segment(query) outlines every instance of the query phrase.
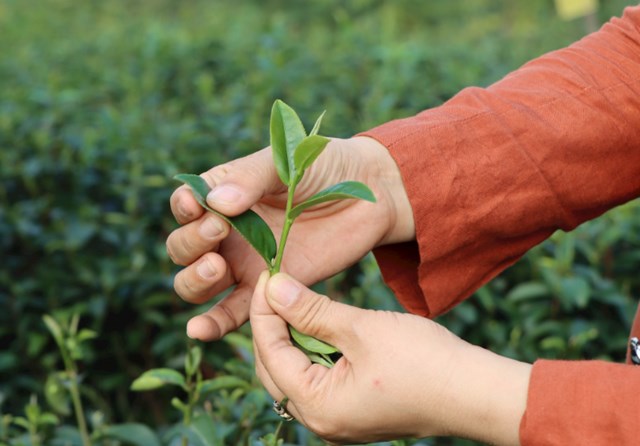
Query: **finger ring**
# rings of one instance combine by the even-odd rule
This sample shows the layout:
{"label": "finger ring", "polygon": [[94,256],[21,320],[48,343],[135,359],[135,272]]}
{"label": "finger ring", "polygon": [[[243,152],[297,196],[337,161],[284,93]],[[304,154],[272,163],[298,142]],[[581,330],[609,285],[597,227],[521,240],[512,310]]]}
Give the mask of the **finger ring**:
{"label": "finger ring", "polygon": [[286,396],[280,403],[274,399],[273,404],[273,409],[283,420],[288,421],[292,421],[294,418],[291,414],[287,412],[286,407],[287,401],[288,403],[288,399]]}

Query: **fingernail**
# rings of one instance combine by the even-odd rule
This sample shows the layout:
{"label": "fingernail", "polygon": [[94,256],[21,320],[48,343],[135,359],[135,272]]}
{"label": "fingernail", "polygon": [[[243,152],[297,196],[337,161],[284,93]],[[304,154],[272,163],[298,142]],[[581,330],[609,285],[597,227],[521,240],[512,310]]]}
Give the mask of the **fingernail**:
{"label": "fingernail", "polygon": [[210,217],[206,219],[200,224],[199,228],[199,232],[202,237],[206,239],[214,239],[218,237],[222,233],[223,229],[222,224],[215,218]]}
{"label": "fingernail", "polygon": [[302,290],[299,284],[285,276],[277,276],[270,281],[268,292],[269,298],[284,307],[292,305],[299,297]]}
{"label": "fingernail", "polygon": [[197,269],[198,274],[204,279],[209,279],[213,278],[216,274],[216,270],[215,269],[211,263],[205,259],[198,264]]}
{"label": "fingernail", "polygon": [[223,204],[231,204],[237,202],[240,198],[242,194],[240,190],[233,186],[227,185],[222,185],[214,188],[207,196],[207,201],[209,202]]}

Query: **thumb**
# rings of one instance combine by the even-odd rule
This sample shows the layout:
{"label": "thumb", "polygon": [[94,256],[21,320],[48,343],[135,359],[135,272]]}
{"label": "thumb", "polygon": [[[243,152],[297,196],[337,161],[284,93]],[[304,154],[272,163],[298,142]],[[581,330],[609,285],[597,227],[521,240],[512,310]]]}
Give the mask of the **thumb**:
{"label": "thumb", "polygon": [[260,200],[263,196],[279,192],[284,190],[284,186],[279,179],[272,158],[272,151],[268,148],[247,156],[216,167],[203,174],[208,183],[214,185],[207,197],[207,204],[225,215],[232,216],[238,215],[247,210]]}
{"label": "thumb", "polygon": [[344,352],[350,346],[344,345],[355,338],[354,329],[365,310],[360,309],[333,301],[326,296],[316,293],[286,274],[280,273],[272,277],[267,284],[266,292],[268,305],[291,325],[299,331],[329,343]]}

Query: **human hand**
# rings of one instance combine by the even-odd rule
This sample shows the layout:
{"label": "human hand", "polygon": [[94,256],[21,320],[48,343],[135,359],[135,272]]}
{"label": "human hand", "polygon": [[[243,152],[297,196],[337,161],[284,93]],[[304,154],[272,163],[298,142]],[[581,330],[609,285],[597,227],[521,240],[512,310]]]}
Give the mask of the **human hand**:
{"label": "human hand", "polygon": [[[500,445],[519,445],[518,435],[519,425],[525,406],[531,365],[502,357],[464,342],[436,322],[413,315],[360,309],[336,302],[315,293],[285,274],[277,274],[271,278],[264,272],[256,286],[251,308],[251,321],[256,359],[256,373],[276,402],[288,397],[286,410],[303,424],[326,440],[339,443],[368,442],[397,438],[454,435]],[[338,348],[344,354],[331,369],[310,362],[305,354],[290,342],[287,322],[299,331],[322,340]]]}
{"label": "human hand", "polygon": [[[358,200],[330,202],[307,210],[298,217],[290,235],[282,268],[309,284],[325,279],[356,262],[375,246],[409,240],[414,237],[413,216],[397,166],[384,146],[369,138],[357,137],[346,140],[334,139],[306,173],[296,190],[295,201],[301,201],[326,187],[345,180],[361,181],[372,189],[378,201],[375,205]],[[187,187],[181,186],[173,194],[170,201],[173,214],[182,226],[171,233],[167,241],[167,250],[173,262],[186,267],[176,275],[174,285],[177,292],[185,301],[202,304],[234,284],[234,290],[204,314],[194,317],[187,325],[187,335],[203,340],[215,340],[247,321],[250,301],[258,275],[264,268],[264,261],[220,218],[200,207]],[[270,149],[265,149],[251,155],[213,168],[201,176],[214,188],[206,200],[211,207],[228,216],[237,215],[251,208],[263,217],[275,234],[279,235],[285,212],[286,190],[275,170]]]}

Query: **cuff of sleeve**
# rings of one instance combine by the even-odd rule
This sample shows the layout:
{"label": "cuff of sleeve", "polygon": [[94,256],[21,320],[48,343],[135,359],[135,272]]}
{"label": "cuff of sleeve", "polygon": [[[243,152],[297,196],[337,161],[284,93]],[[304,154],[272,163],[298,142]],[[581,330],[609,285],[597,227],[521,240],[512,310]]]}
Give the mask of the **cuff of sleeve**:
{"label": "cuff of sleeve", "polygon": [[628,365],[609,363],[601,361],[557,361],[539,360],[533,366],[528,394],[527,407],[520,426],[520,441],[523,446],[591,445],[595,446],[636,444],[638,440],[638,420],[640,420],[640,402],[637,390],[640,386],[640,368]]}
{"label": "cuff of sleeve", "polygon": [[[416,226],[416,243],[378,248],[375,254],[385,280],[405,308],[413,313],[432,318],[448,311],[517,260],[529,248],[546,238],[552,231],[538,229],[541,225],[539,219],[527,218],[524,225],[522,215],[539,215],[547,212],[531,212],[532,203],[542,199],[548,202],[546,188],[540,186],[538,174],[533,171],[521,152],[507,150],[505,141],[496,142],[493,152],[476,150],[473,142],[486,139],[478,133],[486,128],[484,115],[477,115],[478,124],[470,125],[460,117],[443,123],[443,110],[431,109],[414,117],[389,122],[359,135],[373,138],[385,146],[399,167],[413,212]],[[502,234],[505,227],[520,229],[520,234]],[[490,147],[497,137],[492,137],[487,143]]]}
{"label": "cuff of sleeve", "polygon": [[400,244],[378,247],[373,252],[385,282],[392,291],[402,306],[410,313],[426,317],[430,315],[430,312],[419,285],[419,271],[420,257],[417,244],[408,242]]}

